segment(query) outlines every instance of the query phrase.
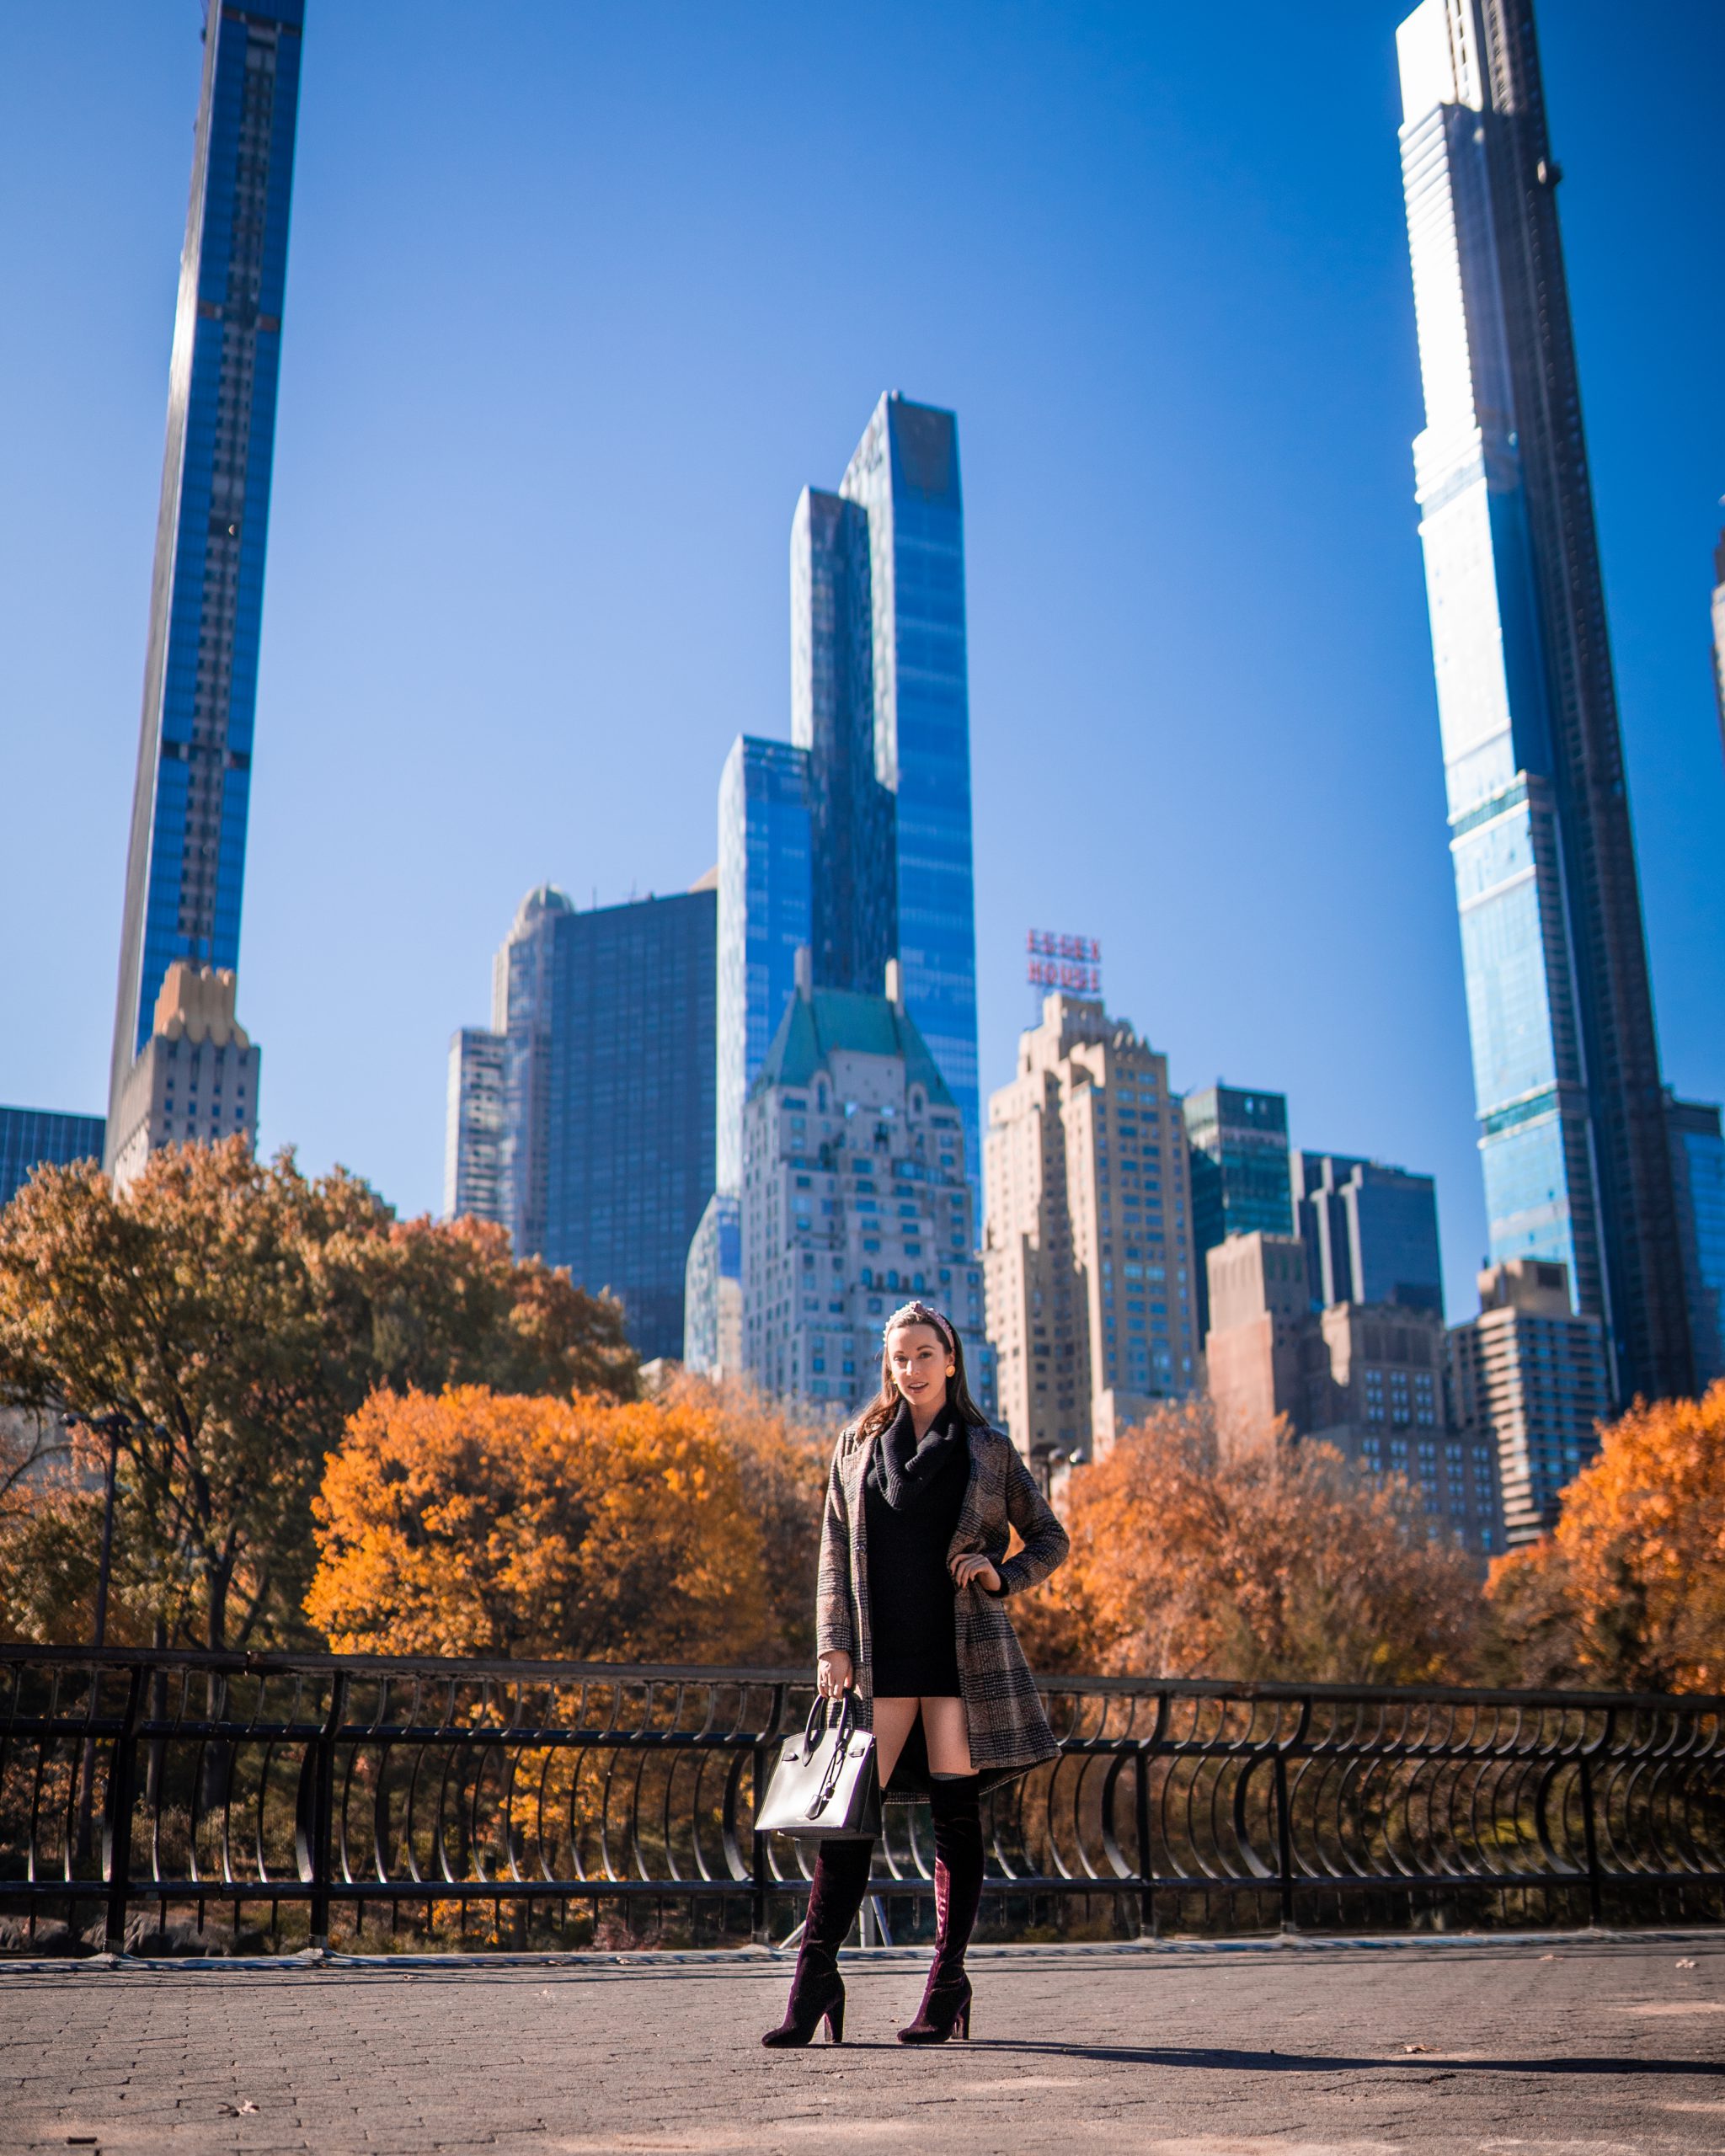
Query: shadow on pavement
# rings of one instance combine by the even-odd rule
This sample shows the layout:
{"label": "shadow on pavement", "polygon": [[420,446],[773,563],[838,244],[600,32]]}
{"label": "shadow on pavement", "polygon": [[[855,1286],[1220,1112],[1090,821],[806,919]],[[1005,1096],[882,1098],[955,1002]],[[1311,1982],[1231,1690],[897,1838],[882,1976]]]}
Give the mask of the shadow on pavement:
{"label": "shadow on pavement", "polygon": [[970,2051],[1071,2059],[1121,2065],[1139,2064],[1233,2072],[1332,2073],[1402,2070],[1415,2073],[1610,2075],[1725,2077],[1725,2063],[1610,2056],[1528,2057],[1446,2057],[1437,2052],[1370,2057],[1209,2047],[1140,2047],[983,2038],[972,2041]]}

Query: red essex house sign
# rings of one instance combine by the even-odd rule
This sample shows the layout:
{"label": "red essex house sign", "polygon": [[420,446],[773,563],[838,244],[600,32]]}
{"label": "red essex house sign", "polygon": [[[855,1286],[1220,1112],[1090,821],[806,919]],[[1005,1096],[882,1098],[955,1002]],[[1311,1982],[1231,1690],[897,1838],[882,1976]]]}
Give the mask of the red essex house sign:
{"label": "red essex house sign", "polygon": [[1060,990],[1087,996],[1100,997],[1102,992],[1101,944],[1097,938],[1032,929],[1027,935],[1027,979],[1034,987]]}

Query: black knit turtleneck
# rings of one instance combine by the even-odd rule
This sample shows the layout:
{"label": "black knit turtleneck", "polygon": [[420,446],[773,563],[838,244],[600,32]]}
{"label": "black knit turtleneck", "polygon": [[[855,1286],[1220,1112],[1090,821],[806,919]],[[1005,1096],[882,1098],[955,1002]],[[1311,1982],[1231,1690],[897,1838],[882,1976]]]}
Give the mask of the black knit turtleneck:
{"label": "black knit turtleneck", "polygon": [[949,1406],[917,1442],[907,1405],[901,1405],[895,1422],[876,1438],[864,1483],[868,1573],[873,1689],[877,1697],[960,1695],[956,1650],[953,1584],[947,1567],[948,1553],[968,1488],[970,1468],[968,1433]]}

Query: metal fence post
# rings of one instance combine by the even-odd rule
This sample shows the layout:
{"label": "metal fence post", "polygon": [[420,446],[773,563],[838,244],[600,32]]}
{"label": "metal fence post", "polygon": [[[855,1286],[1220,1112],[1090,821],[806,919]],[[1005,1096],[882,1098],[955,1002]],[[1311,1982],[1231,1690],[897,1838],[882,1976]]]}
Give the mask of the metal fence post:
{"label": "metal fence post", "polygon": [[1602,1920],[1602,1886],[1594,1810],[1591,1760],[1589,1752],[1583,1749],[1578,1759],[1580,1793],[1590,1928],[1599,1928]]}
{"label": "metal fence post", "polygon": [[328,1945],[330,1894],[334,1828],[334,1774],[336,1738],[344,1716],[348,1683],[348,1673],[340,1670],[334,1678],[329,1709],[323,1731],[318,1739],[311,1855],[310,1944],[314,1950],[327,1951]]}
{"label": "metal fence post", "polygon": [[131,1671],[126,1705],[120,1728],[115,1735],[110,1760],[104,1835],[108,1890],[104,1945],[108,1953],[124,1953],[129,1892],[137,1743],[144,1682],[144,1668],[139,1662]]}
{"label": "metal fence post", "polygon": [[1154,1861],[1151,1838],[1151,1813],[1149,1791],[1151,1748],[1149,1742],[1140,1742],[1135,1764],[1135,1827],[1140,1888],[1140,1936],[1158,1936],[1155,1892],[1153,1885]]}
{"label": "metal fence post", "polygon": [[1278,1871],[1280,1910],[1280,1928],[1284,1934],[1295,1931],[1293,1865],[1285,1754],[1279,1746],[1273,1759],[1274,1788],[1277,1814]]}
{"label": "metal fence post", "polygon": [[[751,1885],[751,1940],[756,1945],[770,1945],[767,1914],[767,1896],[770,1881],[767,1837],[757,1830],[752,1832]],[[751,1753],[751,1825],[759,1817],[768,1784],[766,1746],[781,1726],[786,1691],[783,1685],[773,1687],[772,1715],[767,1730],[758,1734]]]}

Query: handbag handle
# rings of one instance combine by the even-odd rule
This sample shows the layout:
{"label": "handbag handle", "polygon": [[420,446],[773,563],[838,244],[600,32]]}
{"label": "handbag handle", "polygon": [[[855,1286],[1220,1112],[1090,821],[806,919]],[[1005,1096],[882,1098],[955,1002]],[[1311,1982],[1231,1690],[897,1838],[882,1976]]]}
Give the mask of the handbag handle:
{"label": "handbag handle", "polygon": [[[834,1732],[834,1742],[815,1797],[805,1815],[812,1821],[818,1818],[833,1796],[846,1755],[854,1721],[852,1694],[848,1690],[843,1694]],[[811,1714],[810,1728],[815,1730],[812,1742],[818,1742],[825,1732],[825,1700],[816,1701],[820,1726],[814,1728],[814,1716]]]}

